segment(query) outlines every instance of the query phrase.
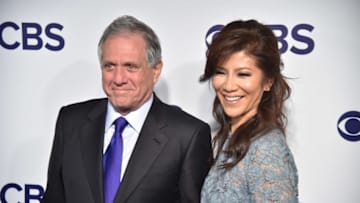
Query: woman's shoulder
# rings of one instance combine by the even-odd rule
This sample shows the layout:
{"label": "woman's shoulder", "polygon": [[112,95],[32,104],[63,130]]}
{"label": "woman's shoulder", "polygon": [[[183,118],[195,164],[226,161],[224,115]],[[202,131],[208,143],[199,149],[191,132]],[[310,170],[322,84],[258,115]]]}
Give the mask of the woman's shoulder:
{"label": "woman's shoulder", "polygon": [[279,129],[275,128],[266,133],[254,138],[251,143],[250,148],[257,148],[261,147],[265,148],[277,146],[286,146],[287,148],[286,138],[283,132]]}
{"label": "woman's shoulder", "polygon": [[274,129],[260,136],[253,140],[249,147],[248,156],[249,154],[250,161],[259,161],[263,162],[267,160],[272,160],[272,164],[277,163],[281,165],[285,162],[293,162],[293,156],[287,144],[286,139],[284,133],[278,129]]}

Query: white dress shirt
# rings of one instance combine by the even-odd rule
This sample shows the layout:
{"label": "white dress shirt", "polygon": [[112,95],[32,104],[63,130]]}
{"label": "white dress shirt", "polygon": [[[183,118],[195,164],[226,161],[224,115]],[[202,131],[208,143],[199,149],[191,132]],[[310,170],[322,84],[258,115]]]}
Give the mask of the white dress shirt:
{"label": "white dress shirt", "polygon": [[[120,178],[122,179],[126,169],[127,165],[136,143],[143,125],[146,117],[150,109],[151,105],[153,101],[153,94],[140,108],[135,111],[131,112],[123,117],[127,120],[128,124],[125,128],[122,133],[123,143],[123,155],[122,160],[121,173]],[[115,127],[113,123],[116,119],[123,115],[119,114],[121,113],[116,112],[109,100],[107,107],[104,142],[103,154],[105,153],[108,146],[114,133]]]}

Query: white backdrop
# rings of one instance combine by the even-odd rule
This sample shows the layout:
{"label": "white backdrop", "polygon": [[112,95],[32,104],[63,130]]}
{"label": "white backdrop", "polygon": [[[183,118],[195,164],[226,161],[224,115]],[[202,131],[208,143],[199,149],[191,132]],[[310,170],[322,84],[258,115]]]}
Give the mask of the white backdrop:
{"label": "white backdrop", "polygon": [[[290,31],[285,39],[289,47],[282,55],[285,65],[284,74],[293,79],[289,82],[294,92],[288,103],[289,117],[288,142],[294,154],[299,172],[299,182],[300,201],[304,203],[333,203],[342,202],[351,203],[360,202],[360,165],[358,156],[360,152],[360,142],[345,140],[338,131],[338,121],[345,112],[356,112],[341,129],[355,139],[360,138],[360,93],[359,89],[360,67],[360,41],[358,35],[360,31],[360,2],[356,0],[290,1],[283,0],[269,1],[247,1],[241,0],[211,1],[205,0],[176,2],[163,0],[143,1],[84,1],[0,0],[0,93],[1,97],[0,114],[0,199],[1,203],[26,202],[38,202],[39,194],[45,186],[48,160],[52,142],[55,122],[59,108],[63,105],[92,98],[104,96],[101,88],[100,73],[96,52],[98,39],[107,25],[116,17],[126,14],[133,15],[151,26],[159,36],[163,49],[164,68],[159,82],[156,87],[156,92],[163,100],[176,105],[213,125],[211,110],[213,94],[208,84],[199,84],[198,79],[204,69],[207,32],[214,25],[227,23],[232,20],[253,18],[270,25],[278,25]],[[297,26],[303,24],[310,25],[313,29],[296,31]],[[305,55],[290,51],[291,46],[306,51]],[[307,44],[309,40],[314,42],[314,47],[310,49]],[[59,49],[54,52],[51,47]]]}

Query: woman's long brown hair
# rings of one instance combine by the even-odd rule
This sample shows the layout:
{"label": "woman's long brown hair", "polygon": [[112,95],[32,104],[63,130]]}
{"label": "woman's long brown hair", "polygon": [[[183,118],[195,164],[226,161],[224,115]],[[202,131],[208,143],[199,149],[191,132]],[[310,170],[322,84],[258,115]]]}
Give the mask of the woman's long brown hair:
{"label": "woman's long brown hair", "polygon": [[[207,59],[204,73],[199,80],[203,82],[211,79],[215,73],[217,67],[223,63],[233,54],[240,51],[243,51],[254,58],[258,66],[263,73],[265,79],[272,79],[273,83],[270,91],[264,92],[257,110],[257,114],[233,132],[230,138],[227,149],[223,152],[230,158],[230,162],[224,163],[222,166],[227,169],[234,167],[237,163],[241,161],[246,154],[253,139],[262,135],[275,128],[280,129],[285,135],[286,116],[284,112],[284,101],[290,96],[291,90],[281,72],[282,64],[278,47],[277,38],[269,27],[254,20],[243,21],[239,19],[226,25],[216,36],[208,48],[207,53]],[[215,97],[213,105],[213,114],[220,127],[213,140],[213,144],[217,150],[214,158],[217,159],[223,148],[223,146],[230,133],[230,119],[225,113],[220,103],[219,99]]]}

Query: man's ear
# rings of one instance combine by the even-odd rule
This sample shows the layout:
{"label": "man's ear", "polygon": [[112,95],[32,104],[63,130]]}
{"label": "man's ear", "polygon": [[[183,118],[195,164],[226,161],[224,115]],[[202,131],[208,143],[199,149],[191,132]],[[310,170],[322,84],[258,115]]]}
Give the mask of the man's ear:
{"label": "man's ear", "polygon": [[161,73],[162,67],[163,67],[163,63],[164,62],[160,61],[151,68],[153,68],[153,72],[154,76],[153,74],[154,83],[156,83]]}

